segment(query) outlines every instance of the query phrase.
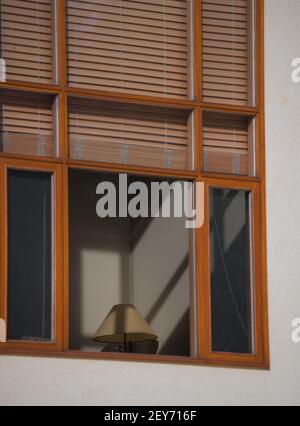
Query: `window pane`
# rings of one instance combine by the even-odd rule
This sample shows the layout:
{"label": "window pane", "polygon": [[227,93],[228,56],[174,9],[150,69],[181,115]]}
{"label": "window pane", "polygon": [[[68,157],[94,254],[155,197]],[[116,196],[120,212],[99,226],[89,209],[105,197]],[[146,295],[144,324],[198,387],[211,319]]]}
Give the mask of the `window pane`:
{"label": "window pane", "polygon": [[152,107],[79,99],[72,98],[69,104],[69,122],[70,156],[73,159],[112,163],[118,163],[143,166],[176,169],[192,169],[191,150],[192,136],[190,113],[166,108]]}
{"label": "window pane", "polygon": [[255,70],[255,0],[232,0],[219,2],[215,0],[202,0],[202,31],[203,87],[203,98],[205,102],[236,105],[255,105],[255,86],[254,82]]}
{"label": "window pane", "polygon": [[246,175],[253,176],[255,173],[255,120],[248,117],[230,114],[217,113],[209,112],[205,112],[203,116],[203,167],[205,172],[216,172],[240,175]]}
{"label": "window pane", "polygon": [[191,45],[190,24],[192,17],[192,2],[188,0],[172,2],[161,0],[132,2],[127,0],[106,1],[100,0],[79,1],[68,0],[67,4],[68,26],[68,72],[69,84],[74,87],[132,93],[145,95],[184,98],[191,97],[191,84],[188,83]]}
{"label": "window pane", "polygon": [[52,29],[52,18],[51,14],[52,0],[41,0],[37,1],[33,0],[21,1],[1,0],[0,5],[1,30],[0,35],[1,42],[0,46],[1,56],[6,62],[7,80],[20,81],[32,83],[52,84],[54,70],[52,66],[54,56],[52,53],[52,40],[54,32]]}
{"label": "window pane", "polygon": [[8,274],[8,339],[13,340],[36,341],[51,341],[53,337],[52,322],[53,296],[52,277],[52,175],[47,173],[16,171],[10,170],[8,176]]}
{"label": "window pane", "polygon": [[212,313],[212,343],[214,352],[243,353],[253,353],[253,347],[252,281],[251,238],[251,193],[237,190],[217,189],[211,189],[211,212],[211,291]]}
{"label": "window pane", "polygon": [[54,97],[48,96],[7,91],[3,91],[0,95],[0,151],[13,154],[21,154],[33,156],[37,156],[52,157],[57,155],[57,150],[54,131],[55,125],[53,110],[55,107]]}
{"label": "window pane", "polygon": [[[146,218],[116,217],[99,218],[96,214],[95,206],[101,197],[95,193],[99,184],[105,182],[115,186],[119,193],[119,175],[73,170],[69,174],[69,213],[70,229],[69,290],[70,294],[69,319],[70,350],[119,352],[119,344],[93,343],[91,339],[114,305],[123,304],[133,304],[142,317],[151,327],[158,337],[158,342],[132,342],[131,352],[137,353],[190,356],[191,352],[190,330],[193,326],[190,311],[193,307],[193,299],[194,283],[190,274],[192,258],[189,254],[190,243],[189,231],[185,228],[185,218],[165,217]],[[134,183],[142,182],[151,190],[151,185],[157,179],[128,176],[128,186]],[[122,314],[116,318],[121,329],[127,322]],[[159,205],[152,206],[161,209],[162,199]]]}

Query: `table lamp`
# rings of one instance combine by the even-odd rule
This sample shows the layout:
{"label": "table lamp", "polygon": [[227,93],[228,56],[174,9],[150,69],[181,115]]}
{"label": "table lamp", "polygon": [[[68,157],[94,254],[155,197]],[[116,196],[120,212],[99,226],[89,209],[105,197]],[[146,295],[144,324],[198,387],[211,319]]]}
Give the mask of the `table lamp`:
{"label": "table lamp", "polygon": [[122,351],[122,344],[125,352],[131,352],[131,343],[151,341],[159,339],[151,327],[143,318],[134,306],[129,304],[122,304],[114,306],[102,323],[95,334],[92,340],[99,343],[104,343],[111,344],[116,343],[120,344],[120,351]]}

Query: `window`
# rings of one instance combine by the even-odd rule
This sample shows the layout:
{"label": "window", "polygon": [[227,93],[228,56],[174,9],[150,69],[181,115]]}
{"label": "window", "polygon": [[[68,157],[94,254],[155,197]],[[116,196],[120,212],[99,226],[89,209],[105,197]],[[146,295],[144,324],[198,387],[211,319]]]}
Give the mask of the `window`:
{"label": "window", "polygon": [[[1,336],[0,353],[35,354],[103,359],[122,359],[263,368],[269,367],[266,262],[263,63],[263,0],[143,0],[85,1],[69,0],[1,1],[0,57],[6,62],[6,79],[0,86],[0,318],[6,327],[6,336]],[[177,214],[186,204],[176,204],[176,196],[186,188],[200,219],[196,229],[189,229],[186,216]],[[147,330],[138,337],[152,336],[151,342],[131,341],[126,328],[129,313]],[[124,200],[129,204],[135,199],[131,187],[147,189],[146,207],[135,200],[136,216],[127,217],[122,208]],[[164,191],[151,203],[153,185],[169,185],[172,194],[170,207],[178,216],[161,217],[167,201]],[[116,198],[102,205],[116,213],[106,217],[98,212],[99,196],[108,194],[110,188],[115,188]],[[107,331],[112,317],[124,330],[112,336]]]}
{"label": "window", "polygon": [[55,43],[52,44],[54,31],[54,22],[55,18],[52,0],[39,0],[19,1],[1,0],[1,57],[6,60],[7,80],[33,83],[48,84],[55,80]]}
{"label": "window", "polygon": [[53,97],[44,95],[27,93],[23,94],[15,92],[2,91],[0,96],[1,114],[1,149],[4,153],[21,154],[44,157],[54,157],[57,155],[56,137],[54,130],[56,125],[55,119],[56,113],[56,104]]}
{"label": "window", "polygon": [[213,188],[210,194],[211,201],[210,210],[210,223],[211,265],[211,292],[212,326],[212,351],[217,352],[240,353],[244,354],[253,353],[254,347],[253,340],[254,336],[252,324],[253,318],[252,306],[253,294],[253,286],[252,279],[253,275],[252,254],[252,230],[251,221],[252,195],[249,191],[219,189]]}
{"label": "window", "polygon": [[203,167],[206,172],[221,172],[229,174],[254,176],[255,172],[255,123],[254,119],[247,116],[208,112],[204,112],[203,117]]}
{"label": "window", "polygon": [[[95,206],[99,197],[95,192],[95,188],[102,182],[118,185],[119,175],[71,169],[69,173],[69,222],[70,226],[69,239],[70,244],[69,265],[69,321],[70,325],[69,346],[71,350],[94,352],[111,350],[119,352],[118,345],[101,346],[91,341],[91,337],[113,305],[132,303],[158,336],[159,347],[155,348],[158,355],[189,356],[194,351],[192,339],[190,335],[192,316],[193,296],[190,271],[193,261],[189,253],[189,232],[185,227],[183,218],[144,218],[120,217],[99,219],[95,214]],[[149,353],[149,343],[135,342],[132,349],[135,353]],[[128,185],[141,181],[140,177],[129,175]],[[155,179],[143,177],[142,181],[148,188]]]}
{"label": "window", "polygon": [[144,2],[133,2],[125,0],[114,2],[100,2],[93,0],[86,2],[73,0],[67,2],[68,40],[68,79],[70,86],[90,89],[119,91],[129,93],[182,98],[191,97],[191,82],[189,78],[189,63],[191,59],[190,32],[192,13],[190,6],[187,1],[165,2],[150,1]]}
{"label": "window", "polygon": [[72,98],[69,107],[69,141],[70,157],[74,159],[112,163],[116,163],[183,170],[192,169],[192,142],[192,113],[166,108],[149,107],[85,100]]}

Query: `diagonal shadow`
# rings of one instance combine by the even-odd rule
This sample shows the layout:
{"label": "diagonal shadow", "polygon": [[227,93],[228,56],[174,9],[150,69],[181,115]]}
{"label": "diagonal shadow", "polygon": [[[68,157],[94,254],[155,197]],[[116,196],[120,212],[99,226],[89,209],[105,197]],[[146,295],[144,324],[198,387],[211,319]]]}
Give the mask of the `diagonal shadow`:
{"label": "diagonal shadow", "polygon": [[188,268],[189,266],[189,257],[188,253],[181,263],[161,294],[156,301],[148,314],[146,318],[147,323],[151,323],[158,313],[168,298],[173,289],[175,288],[179,281],[182,276]]}
{"label": "diagonal shadow", "polygon": [[[177,356],[190,356],[190,336],[187,330],[190,330],[190,311],[191,310],[187,309],[169,336],[168,339],[158,353],[162,355],[167,355],[171,354]],[[180,345],[177,343],[180,342]]]}

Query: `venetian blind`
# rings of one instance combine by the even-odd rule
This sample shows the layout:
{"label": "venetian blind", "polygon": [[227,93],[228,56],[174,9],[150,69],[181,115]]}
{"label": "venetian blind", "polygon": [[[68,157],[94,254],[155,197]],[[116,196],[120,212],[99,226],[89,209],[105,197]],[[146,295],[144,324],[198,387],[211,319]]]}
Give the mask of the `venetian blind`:
{"label": "venetian blind", "polygon": [[202,0],[203,75],[203,98],[205,102],[239,105],[245,105],[253,103],[252,85],[253,75],[253,64],[251,51],[253,46],[252,37],[252,0]]}
{"label": "venetian blind", "polygon": [[52,83],[52,20],[51,18],[52,0],[1,0],[1,56],[6,62],[7,80],[13,80],[26,82],[47,84]]}
{"label": "venetian blind", "polygon": [[76,87],[123,92],[147,95],[186,98],[190,88],[188,84],[188,68],[190,43],[189,28],[189,20],[192,14],[190,0],[144,0],[140,1],[124,0],[92,0],[86,1],[68,0],[67,4],[68,26],[68,72],[69,84]]}
{"label": "venetian blind", "polygon": [[69,124],[70,158],[109,163],[120,163],[143,166],[180,169],[189,169],[189,113],[168,109],[115,103],[76,99],[72,99],[69,106]]}
{"label": "venetian blind", "polygon": [[240,174],[244,175],[253,174],[253,161],[254,139],[253,132],[254,122],[247,117],[229,114],[206,112],[203,118],[203,143],[204,171]]}
{"label": "venetian blind", "polygon": [[54,143],[53,120],[53,98],[41,95],[29,94],[23,94],[8,92],[2,92],[0,98],[0,119],[1,141],[1,152],[40,156],[56,156],[56,147]]}

